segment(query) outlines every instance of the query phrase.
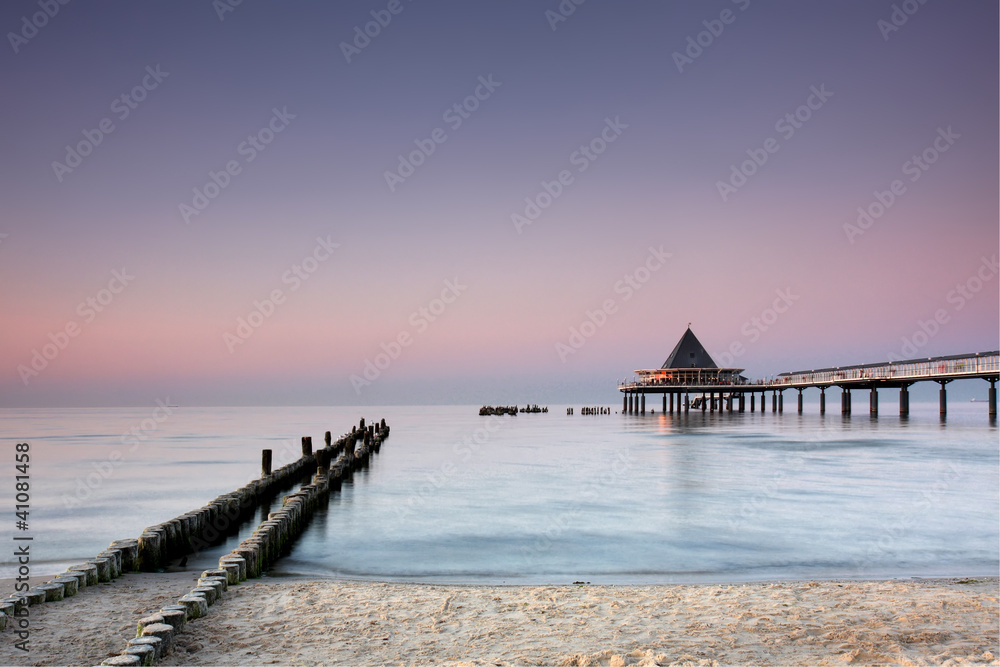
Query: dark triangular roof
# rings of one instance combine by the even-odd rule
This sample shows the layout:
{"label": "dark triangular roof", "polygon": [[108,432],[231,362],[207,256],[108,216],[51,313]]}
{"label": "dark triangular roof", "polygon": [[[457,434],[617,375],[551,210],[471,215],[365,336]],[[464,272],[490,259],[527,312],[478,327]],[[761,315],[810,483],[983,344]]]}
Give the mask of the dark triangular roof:
{"label": "dark triangular roof", "polygon": [[678,342],[667,359],[661,367],[663,369],[699,368],[708,368],[713,369],[718,368],[707,351],[693,333],[689,327]]}

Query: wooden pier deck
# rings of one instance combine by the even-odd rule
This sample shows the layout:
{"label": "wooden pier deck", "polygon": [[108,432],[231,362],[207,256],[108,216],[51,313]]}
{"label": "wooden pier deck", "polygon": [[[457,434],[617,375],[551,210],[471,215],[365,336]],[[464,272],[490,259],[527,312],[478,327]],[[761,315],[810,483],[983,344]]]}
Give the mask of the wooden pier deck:
{"label": "wooden pier deck", "polygon": [[947,412],[946,384],[956,380],[979,379],[989,382],[989,417],[996,418],[996,383],[1000,377],[1000,351],[985,352],[899,361],[846,366],[782,373],[768,380],[753,381],[745,379],[725,383],[697,382],[680,383],[651,380],[619,383],[619,391],[623,393],[623,414],[645,414],[646,394],[662,394],[662,412],[691,410],[693,394],[697,395],[697,409],[721,409],[744,411],[749,397],[751,411],[755,410],[756,394],[760,394],[761,411],[765,409],[767,392],[772,394],[772,411],[783,412],[783,391],[797,389],[797,410],[803,412],[803,391],[808,388],[820,388],[820,412],[825,413],[827,388],[836,387],[841,388],[841,413],[851,414],[851,391],[869,390],[869,413],[878,415],[878,389],[899,389],[899,413],[904,416],[909,414],[909,387],[917,382],[932,381],[940,384],[939,401],[941,415]]}

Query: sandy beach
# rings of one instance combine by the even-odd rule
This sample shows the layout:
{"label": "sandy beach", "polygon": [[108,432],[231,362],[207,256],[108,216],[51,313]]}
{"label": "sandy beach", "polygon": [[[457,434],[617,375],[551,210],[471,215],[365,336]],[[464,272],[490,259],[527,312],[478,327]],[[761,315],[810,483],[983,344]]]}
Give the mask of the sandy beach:
{"label": "sandy beach", "polygon": [[[824,581],[632,586],[462,586],[363,582],[292,577],[251,581],[231,588],[206,618],[191,622],[178,638],[178,648],[161,665],[345,664],[551,665],[693,665],[998,664],[998,578],[876,581]],[[32,608],[30,654],[13,649],[14,634],[8,630],[0,650],[0,665],[95,665],[123,648],[138,619],[173,601],[193,585],[197,572],[129,575],[114,582],[86,589],[74,598]]]}

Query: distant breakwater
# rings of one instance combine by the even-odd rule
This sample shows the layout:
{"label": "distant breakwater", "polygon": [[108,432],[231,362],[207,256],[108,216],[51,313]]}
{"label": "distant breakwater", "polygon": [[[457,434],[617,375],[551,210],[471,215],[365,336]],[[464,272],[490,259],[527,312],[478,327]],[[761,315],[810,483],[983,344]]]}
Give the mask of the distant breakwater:
{"label": "distant breakwater", "polygon": [[536,404],[530,405],[520,408],[516,405],[510,406],[482,406],[479,411],[479,416],[505,415],[516,416],[520,413],[548,413],[548,406],[540,407]]}

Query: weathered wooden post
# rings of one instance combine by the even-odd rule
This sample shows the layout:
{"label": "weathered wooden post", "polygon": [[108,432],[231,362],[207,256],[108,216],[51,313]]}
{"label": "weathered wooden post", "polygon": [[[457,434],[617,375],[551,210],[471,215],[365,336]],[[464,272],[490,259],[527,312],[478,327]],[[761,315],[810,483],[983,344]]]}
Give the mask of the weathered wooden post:
{"label": "weathered wooden post", "polygon": [[324,436],[325,442],[325,446],[330,448],[332,440],[332,436],[331,431],[326,431]]}
{"label": "weathered wooden post", "polygon": [[272,469],[272,449],[262,449],[262,478],[271,475]]}
{"label": "weathered wooden post", "polygon": [[302,458],[308,458],[312,456],[312,445],[311,436],[303,436],[301,441],[302,451]]}

